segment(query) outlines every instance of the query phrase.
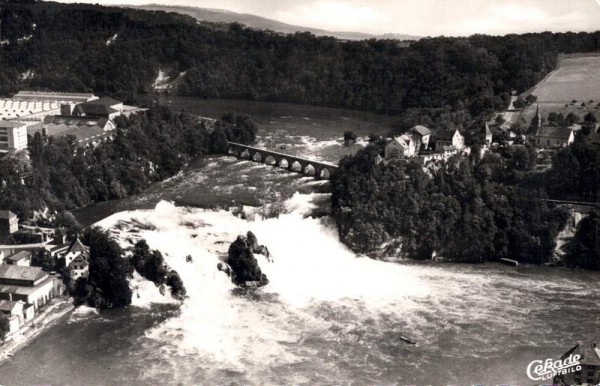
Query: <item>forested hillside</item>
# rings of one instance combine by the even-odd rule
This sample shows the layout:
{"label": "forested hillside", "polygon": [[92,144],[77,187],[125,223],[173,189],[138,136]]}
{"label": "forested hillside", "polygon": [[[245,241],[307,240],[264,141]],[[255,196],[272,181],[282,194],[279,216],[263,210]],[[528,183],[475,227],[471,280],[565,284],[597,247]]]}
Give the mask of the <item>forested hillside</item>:
{"label": "forested hillside", "polygon": [[0,54],[0,93],[7,94],[23,88],[46,89],[68,91],[92,91],[102,94],[109,94],[127,101],[135,100],[149,93],[160,66],[174,76],[185,72],[178,93],[209,98],[235,98],[315,104],[399,114],[409,108],[446,108],[474,115],[506,106],[510,90],[523,91],[536,83],[556,65],[557,53],[598,51],[600,44],[600,33],[527,34],[496,37],[477,35],[467,38],[425,38],[406,47],[394,40],[374,40],[349,42],[303,33],[285,36],[267,31],[257,31],[234,24],[229,26],[200,24],[190,17],[175,14],[89,5],[69,5],[47,2],[6,2],[0,11],[2,23]]}
{"label": "forested hillside", "polygon": [[[448,260],[459,262],[497,261],[502,258],[516,259],[520,262],[540,264],[548,261],[556,244],[555,240],[567,217],[565,209],[552,207],[540,199],[547,196],[543,186],[533,189],[524,189],[520,183],[534,165],[535,154],[530,147],[502,148],[499,153],[488,152],[482,159],[457,156],[448,162],[426,172],[418,161],[377,163],[377,155],[383,151],[383,142],[362,149],[356,156],[342,159],[340,167],[332,176],[332,199],[333,215],[338,225],[341,239],[355,251],[366,253],[378,252],[386,256],[399,256],[418,259],[429,259],[437,254]],[[383,244],[389,248],[381,250]]]}

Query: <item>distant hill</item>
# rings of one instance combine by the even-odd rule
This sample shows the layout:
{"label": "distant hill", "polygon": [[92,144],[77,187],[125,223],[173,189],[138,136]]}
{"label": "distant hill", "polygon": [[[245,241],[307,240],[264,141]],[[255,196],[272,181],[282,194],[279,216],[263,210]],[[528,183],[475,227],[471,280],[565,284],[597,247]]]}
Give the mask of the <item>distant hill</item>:
{"label": "distant hill", "polygon": [[232,23],[237,22],[252,28],[261,29],[269,29],[280,33],[289,34],[306,31],[318,36],[331,36],[345,40],[362,40],[376,38],[385,39],[408,40],[419,40],[421,36],[388,33],[384,35],[376,35],[358,32],[348,32],[330,31],[319,29],[288,24],[274,20],[250,14],[243,14],[225,10],[180,6],[173,6],[154,4],[135,6],[135,8],[147,10],[173,12],[190,16],[195,18],[200,21],[206,21],[216,23]]}

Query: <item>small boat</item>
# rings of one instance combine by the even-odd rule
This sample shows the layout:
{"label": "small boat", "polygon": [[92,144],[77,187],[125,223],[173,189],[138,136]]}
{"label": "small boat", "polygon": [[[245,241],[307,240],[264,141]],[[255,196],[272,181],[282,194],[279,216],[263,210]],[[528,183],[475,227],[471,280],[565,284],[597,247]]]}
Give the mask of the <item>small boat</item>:
{"label": "small boat", "polygon": [[417,342],[411,339],[401,335],[400,338],[402,340],[407,343],[415,345],[417,344]]}
{"label": "small boat", "polygon": [[505,258],[501,258],[500,261],[501,263],[506,265],[517,266],[519,265],[518,261],[510,259]]}

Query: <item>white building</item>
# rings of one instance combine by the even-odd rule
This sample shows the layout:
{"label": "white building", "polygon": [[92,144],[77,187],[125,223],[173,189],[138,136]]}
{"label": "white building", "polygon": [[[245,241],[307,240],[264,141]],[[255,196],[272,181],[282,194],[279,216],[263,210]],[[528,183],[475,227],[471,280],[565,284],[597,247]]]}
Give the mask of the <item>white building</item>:
{"label": "white building", "polygon": [[407,157],[411,157],[415,156],[418,152],[418,144],[410,134],[404,134],[400,136],[393,139],[386,145],[385,150],[385,159]]}
{"label": "white building", "polygon": [[436,133],[436,149],[441,148],[448,146],[452,146],[458,150],[462,150],[465,146],[464,142],[464,138],[457,128],[456,130],[441,130]]}
{"label": "white building", "polygon": [[27,124],[22,122],[6,121],[0,121],[0,152],[7,152],[11,150],[21,150],[27,148]]}

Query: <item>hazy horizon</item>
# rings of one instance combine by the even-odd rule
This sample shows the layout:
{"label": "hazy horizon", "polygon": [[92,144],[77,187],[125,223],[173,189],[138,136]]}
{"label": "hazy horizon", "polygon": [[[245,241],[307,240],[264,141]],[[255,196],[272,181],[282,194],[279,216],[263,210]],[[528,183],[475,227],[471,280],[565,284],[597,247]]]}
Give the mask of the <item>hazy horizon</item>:
{"label": "hazy horizon", "polygon": [[[459,1],[427,0],[412,1],[406,0],[373,0],[368,2],[357,0],[158,0],[104,0],[101,5],[141,5],[156,4],[172,6],[176,5],[215,9],[255,15],[298,26],[323,29],[331,31],[360,32],[374,34],[396,33],[423,36],[459,36],[478,34],[504,35],[514,33],[540,32],[544,31],[561,32],[571,31],[575,32],[600,30],[600,0],[575,0],[567,2],[563,0],[463,0]],[[99,3],[99,0],[57,0],[64,3]]]}

